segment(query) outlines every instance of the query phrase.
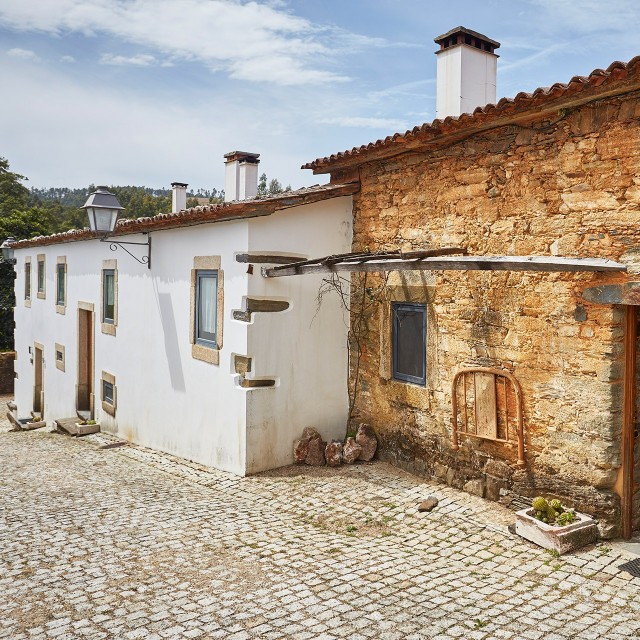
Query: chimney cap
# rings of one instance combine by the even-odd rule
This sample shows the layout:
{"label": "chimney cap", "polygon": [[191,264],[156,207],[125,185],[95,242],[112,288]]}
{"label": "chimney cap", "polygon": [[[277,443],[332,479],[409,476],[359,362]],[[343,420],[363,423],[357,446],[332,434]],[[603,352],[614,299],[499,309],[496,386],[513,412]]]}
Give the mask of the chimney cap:
{"label": "chimney cap", "polygon": [[171,187],[181,187],[185,188],[188,187],[188,183],[176,182],[172,182],[171,185]]}
{"label": "chimney cap", "polygon": [[500,43],[480,33],[462,26],[458,26],[439,36],[434,38],[434,42],[440,45],[440,49],[446,49],[459,44],[466,44],[491,53],[496,49],[500,47]]}
{"label": "chimney cap", "polygon": [[224,154],[225,162],[228,163],[236,161],[243,162],[247,162],[256,164],[260,162],[259,161],[260,154],[250,152],[238,151],[234,151]]}

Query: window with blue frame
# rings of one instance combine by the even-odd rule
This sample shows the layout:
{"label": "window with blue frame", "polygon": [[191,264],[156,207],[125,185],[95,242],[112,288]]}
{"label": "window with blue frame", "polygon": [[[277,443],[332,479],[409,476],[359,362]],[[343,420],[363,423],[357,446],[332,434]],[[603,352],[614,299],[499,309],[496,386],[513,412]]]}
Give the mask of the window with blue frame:
{"label": "window with blue frame", "polygon": [[195,343],[217,349],[217,321],[218,275],[217,270],[196,270],[196,302],[195,325]]}
{"label": "window with blue frame", "polygon": [[420,385],[426,385],[426,347],[427,327],[426,306],[422,304],[402,303],[392,303],[392,338],[393,360],[393,379]]}
{"label": "window with blue frame", "polygon": [[115,269],[103,269],[103,316],[102,321],[103,323],[114,324],[115,320]]}

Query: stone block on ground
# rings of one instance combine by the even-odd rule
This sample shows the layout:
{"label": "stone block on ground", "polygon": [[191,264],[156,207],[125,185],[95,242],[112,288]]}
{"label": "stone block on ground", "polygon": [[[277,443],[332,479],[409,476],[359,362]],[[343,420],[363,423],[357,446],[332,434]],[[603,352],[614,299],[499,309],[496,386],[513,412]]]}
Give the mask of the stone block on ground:
{"label": "stone block on ground", "polygon": [[335,440],[327,444],[325,451],[325,457],[327,465],[332,466],[338,466],[342,464],[342,459],[343,445],[341,441]]}
{"label": "stone block on ground", "polygon": [[362,447],[362,451],[359,458],[364,461],[369,461],[373,459],[377,448],[377,439],[375,433],[369,424],[363,423],[359,426],[355,441]]}
{"label": "stone block on ground", "polygon": [[480,478],[468,480],[463,486],[463,490],[467,492],[480,497],[484,497],[485,489],[485,481]]}
{"label": "stone block on ground", "polygon": [[318,437],[319,438],[312,438],[308,443],[308,453],[305,459],[305,464],[312,466],[325,466],[325,456],[326,442],[322,441],[322,439]]}
{"label": "stone block on ground", "polygon": [[437,506],[439,502],[437,498],[433,496],[429,496],[426,500],[422,501],[418,506],[418,512],[429,512],[433,510]]}
{"label": "stone block on ground", "polygon": [[343,461],[348,464],[353,464],[360,457],[362,450],[361,444],[360,446],[353,437],[348,437],[343,447]]}
{"label": "stone block on ground", "polygon": [[295,463],[300,464],[304,463],[307,456],[309,452],[309,439],[300,439],[294,441],[293,449],[294,461]]}

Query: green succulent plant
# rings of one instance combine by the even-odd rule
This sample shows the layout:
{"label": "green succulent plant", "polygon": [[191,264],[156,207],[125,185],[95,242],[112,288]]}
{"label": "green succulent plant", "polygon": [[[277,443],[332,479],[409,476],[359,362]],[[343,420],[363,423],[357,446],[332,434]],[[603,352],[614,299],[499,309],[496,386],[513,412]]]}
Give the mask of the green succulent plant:
{"label": "green succulent plant", "polygon": [[562,505],[560,500],[556,499],[552,499],[554,500],[549,501],[549,505],[556,511],[559,513],[562,513],[563,509]]}
{"label": "green succulent plant", "polygon": [[533,499],[531,504],[534,510],[538,511],[545,512],[549,506],[545,498],[538,496]]}

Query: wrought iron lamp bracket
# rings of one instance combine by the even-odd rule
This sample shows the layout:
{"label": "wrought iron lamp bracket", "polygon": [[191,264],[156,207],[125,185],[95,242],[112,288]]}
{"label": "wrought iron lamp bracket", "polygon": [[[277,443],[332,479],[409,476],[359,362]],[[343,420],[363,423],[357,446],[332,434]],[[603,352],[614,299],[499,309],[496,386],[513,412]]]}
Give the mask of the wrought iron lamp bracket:
{"label": "wrought iron lamp bracket", "polygon": [[[109,243],[111,251],[116,251],[120,247],[128,254],[138,262],[141,264],[146,264],[149,269],[151,268],[151,237],[147,231],[143,235],[147,236],[147,242],[126,242],[116,241],[108,237],[101,238],[100,241]],[[128,245],[147,246],[148,248],[146,256],[139,258],[126,248],[124,245]]]}

